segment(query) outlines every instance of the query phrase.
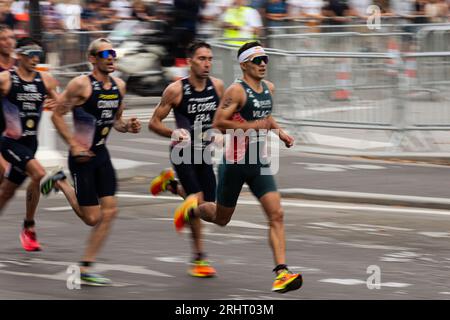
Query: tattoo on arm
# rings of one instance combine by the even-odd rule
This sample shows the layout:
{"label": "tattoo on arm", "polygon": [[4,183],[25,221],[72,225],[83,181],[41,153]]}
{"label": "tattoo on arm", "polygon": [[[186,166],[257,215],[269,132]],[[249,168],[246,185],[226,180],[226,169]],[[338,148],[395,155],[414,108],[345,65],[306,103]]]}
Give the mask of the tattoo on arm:
{"label": "tattoo on arm", "polygon": [[226,98],[222,107],[222,109],[226,109],[230,107],[232,103],[232,98]]}

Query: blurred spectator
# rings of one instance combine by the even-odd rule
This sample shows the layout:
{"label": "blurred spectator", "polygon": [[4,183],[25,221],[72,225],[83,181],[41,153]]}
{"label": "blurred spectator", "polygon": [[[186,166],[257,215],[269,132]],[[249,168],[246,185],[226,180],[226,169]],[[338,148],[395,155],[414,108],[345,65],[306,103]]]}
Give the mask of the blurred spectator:
{"label": "blurred spectator", "polygon": [[[246,2],[245,4],[254,9],[257,10],[261,17],[264,17],[265,15],[265,10],[267,3],[271,0],[246,0]],[[229,2],[228,7],[232,4],[230,3]]]}
{"label": "blurred spectator", "polygon": [[102,30],[99,26],[100,20],[101,17],[99,12],[100,10],[100,5],[97,1],[93,0],[88,0],[82,10],[81,15],[80,30],[85,31],[93,31]]}
{"label": "blurred spectator", "polygon": [[99,10],[99,14],[100,20],[98,26],[99,30],[111,30],[115,27],[116,23],[120,21],[120,19],[115,15],[115,11],[108,6],[105,6],[101,5]]}
{"label": "blurred spectator", "polygon": [[449,12],[448,4],[444,1],[446,0],[428,0],[428,2],[425,6],[425,15],[429,17],[429,22],[434,23],[438,23],[447,22],[448,20],[448,10]]}
{"label": "blurred spectator", "polygon": [[3,24],[8,26],[9,28],[13,29],[15,25],[15,20],[14,16],[11,11],[11,1],[5,1],[5,0],[0,2],[0,24]]}
{"label": "blurred spectator", "polygon": [[373,0],[349,0],[349,4],[353,9],[356,16],[361,20],[367,20],[368,16],[367,10],[371,5],[375,5]]}
{"label": "blurred spectator", "polygon": [[114,10],[115,10],[116,14],[117,17],[121,19],[130,19],[132,15],[132,6],[129,0],[112,0],[110,4],[110,8]]}
{"label": "blurred spectator", "polygon": [[288,16],[288,8],[286,0],[267,0],[264,10],[265,16],[267,23],[267,27],[276,27],[285,25],[285,21]]}
{"label": "blurred spectator", "polygon": [[57,0],[49,0],[40,2],[41,10],[41,15],[43,28],[46,32],[53,33],[62,33],[64,30],[64,22],[61,14],[57,12],[56,8]]}
{"label": "blurred spectator", "polygon": [[195,39],[197,31],[197,24],[199,20],[200,14],[201,0],[174,0],[174,11],[173,32],[174,46],[175,44],[174,52],[176,58],[186,58],[186,50],[188,45]]}
{"label": "blurred spectator", "polygon": [[321,19],[323,19],[322,13],[322,9],[325,4],[323,0],[287,0],[288,6],[288,13],[291,18],[305,18],[310,19],[307,25],[316,25],[320,23]]}
{"label": "blurred spectator", "polygon": [[324,16],[330,18],[324,21],[328,24],[341,25],[352,21],[350,17],[356,15],[354,11],[350,6],[347,0],[329,0],[327,4],[323,7],[322,12]]}
{"label": "blurred spectator", "polygon": [[380,8],[382,17],[383,16],[393,16],[394,14],[391,8],[391,0],[373,0],[373,4],[378,6]]}
{"label": "blurred spectator", "polygon": [[28,37],[29,33],[29,1],[17,1],[12,3],[11,7],[11,11],[14,16],[15,21],[14,28],[14,32],[17,38]]}
{"label": "blurred spectator", "polygon": [[215,35],[214,29],[218,27],[217,21],[218,23],[224,10],[222,6],[221,2],[213,0],[203,0],[200,13],[200,21],[198,31],[198,35],[203,38],[209,38]]}
{"label": "blurred spectator", "polygon": [[235,0],[211,0],[216,3],[221,8],[222,14],[230,7],[233,5],[234,1]]}
{"label": "blurred spectator", "polygon": [[78,0],[64,0],[56,5],[55,9],[63,18],[64,23],[67,30],[81,30],[81,14],[83,10]]}
{"label": "blurred spectator", "polygon": [[60,38],[64,31],[64,23],[60,14],[56,10],[56,0],[49,0],[47,1],[42,1],[40,4],[41,10],[42,26],[44,31],[43,36],[43,40],[47,61],[50,64],[54,67],[60,65],[59,55],[58,52],[60,48]]}
{"label": "blurred spectator", "polygon": [[416,0],[415,3],[415,13],[416,17],[413,19],[414,23],[419,24],[421,24],[428,23],[428,19],[429,18],[425,17],[425,5],[426,5],[428,1],[426,0]]}
{"label": "blurred spectator", "polygon": [[25,12],[28,8],[28,1],[22,0],[17,0],[15,1],[11,1],[10,5],[10,9],[13,15],[19,15],[25,13]]}
{"label": "blurred spectator", "polygon": [[246,39],[256,39],[260,34],[262,26],[262,22],[261,17],[257,10],[247,6],[245,6],[245,0],[235,0],[232,6],[225,11],[223,18],[224,38],[236,39],[238,40],[227,40],[226,42],[231,44],[240,45],[244,44]]}
{"label": "blurred spectator", "polygon": [[[396,21],[401,24],[408,24],[412,22],[412,19],[415,13],[415,1],[413,0],[404,0],[402,1],[392,1],[391,3],[391,7],[393,12],[395,16],[400,16],[401,18],[397,20]],[[406,32],[411,32],[414,30],[410,27],[412,26],[407,26],[402,29]]]}
{"label": "blurred spectator", "polygon": [[133,1],[132,10],[132,18],[141,21],[151,21],[156,19],[156,16],[152,14],[149,15],[149,10],[150,8],[146,6],[146,4],[141,0],[135,0]]}
{"label": "blurred spectator", "polygon": [[13,31],[9,27],[9,26],[0,24],[0,71],[8,70],[14,66],[16,62],[12,55],[14,51],[16,43],[15,37]]}
{"label": "blurred spectator", "polygon": [[403,0],[401,1],[391,1],[391,7],[394,14],[399,16],[408,17],[409,17],[414,14],[415,8],[415,1],[413,0]]}

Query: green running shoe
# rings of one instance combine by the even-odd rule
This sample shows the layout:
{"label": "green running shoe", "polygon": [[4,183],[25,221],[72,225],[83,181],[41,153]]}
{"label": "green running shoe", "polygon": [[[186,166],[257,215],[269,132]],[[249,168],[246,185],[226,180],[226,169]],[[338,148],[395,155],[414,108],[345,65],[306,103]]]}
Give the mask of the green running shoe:
{"label": "green running shoe", "polygon": [[64,174],[63,170],[59,169],[59,170],[55,172],[50,174],[50,175],[41,185],[41,192],[42,194],[47,196],[52,190],[55,190],[55,192],[59,191],[55,186],[55,185],[57,181],[66,179],[66,175]]}
{"label": "green running shoe", "polygon": [[81,283],[85,285],[96,286],[108,286],[112,285],[112,281],[109,279],[99,274],[84,272],[86,273],[81,273],[80,276],[82,282]]}

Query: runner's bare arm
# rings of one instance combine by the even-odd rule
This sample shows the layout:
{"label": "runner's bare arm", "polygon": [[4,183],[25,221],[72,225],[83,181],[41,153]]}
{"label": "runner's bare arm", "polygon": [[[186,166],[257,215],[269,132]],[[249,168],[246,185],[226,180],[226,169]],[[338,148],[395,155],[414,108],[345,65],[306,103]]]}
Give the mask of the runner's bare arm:
{"label": "runner's bare arm", "polygon": [[181,101],[181,94],[182,92],[181,81],[177,81],[168,86],[164,91],[160,102],[156,108],[151,119],[150,120],[148,126],[149,130],[154,132],[162,136],[171,138],[173,130],[164,125],[162,121],[168,116],[172,108],[177,106]]}
{"label": "runner's bare arm", "polygon": [[3,71],[5,72],[0,72],[0,96],[4,96],[8,93],[10,85],[10,80],[9,82],[10,76],[10,75],[9,71]]}
{"label": "runner's bare arm", "polygon": [[[115,118],[114,127],[117,131],[124,133],[139,133],[141,128],[140,122],[137,117],[133,117],[125,121],[122,117],[124,108],[124,104],[123,99]],[[114,78],[114,79],[118,86],[122,97],[124,97],[126,93],[126,84],[122,79],[118,78]]]}
{"label": "runner's bare arm", "polygon": [[220,100],[223,96],[225,88],[224,89],[224,84],[222,80],[217,78],[211,77],[211,79],[218,95],[218,96]]}
{"label": "runner's bare arm", "polygon": [[71,111],[74,107],[83,103],[87,98],[89,86],[89,82],[87,76],[79,76],[70,81],[67,86],[63,93],[58,97],[57,101],[57,105],[55,109],[52,116],[52,120],[58,132],[70,147],[73,147],[78,145],[74,139],[72,134],[64,120],[64,116],[67,112]]}
{"label": "runner's bare arm", "polygon": [[[275,130],[280,139],[281,140],[285,143],[286,147],[290,148],[294,143],[294,138],[288,134],[282,129],[273,117],[272,115],[271,115],[267,117],[267,119],[270,123],[270,128],[271,130]],[[275,89],[275,88],[274,84],[269,81],[265,80],[263,80],[267,85],[272,95],[273,96]]]}
{"label": "runner's bare arm", "polygon": [[[58,87],[58,82],[51,74],[46,72],[42,72],[41,74],[48,93],[48,98],[49,98],[56,102],[58,98],[58,94],[56,91],[57,85]],[[55,102],[51,104],[47,104],[46,107],[50,107],[52,109],[56,106]]]}

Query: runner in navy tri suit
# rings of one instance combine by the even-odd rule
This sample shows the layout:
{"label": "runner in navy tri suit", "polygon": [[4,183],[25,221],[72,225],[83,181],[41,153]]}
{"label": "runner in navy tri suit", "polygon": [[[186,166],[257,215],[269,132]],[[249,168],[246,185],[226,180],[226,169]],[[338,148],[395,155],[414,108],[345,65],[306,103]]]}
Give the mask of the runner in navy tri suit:
{"label": "runner in navy tri suit", "polygon": [[[65,195],[77,215],[89,226],[94,226],[86,249],[83,258],[80,262],[81,272],[81,279],[85,284],[100,285],[110,285],[110,280],[96,273],[92,273],[91,269],[100,248],[108,235],[112,222],[117,214],[116,187],[116,176],[106,144],[107,139],[112,127],[121,132],[139,133],[141,126],[137,118],[131,118],[126,122],[122,119],[123,105],[123,100],[126,90],[124,81],[109,75],[115,71],[115,60],[116,54],[110,41],[104,38],[99,38],[91,43],[88,49],[89,61],[94,67],[92,74],[79,76],[70,81],[60,98],[52,119],[56,128],[62,137],[70,147],[68,163],[75,189],[68,183],[64,173],[60,171],[46,180],[41,187],[41,192],[47,196],[52,190],[61,190]],[[70,131],[63,117],[69,110],[73,113],[74,133]]]}
{"label": "runner in navy tri suit", "polygon": [[42,48],[33,40],[29,38],[24,38],[19,41],[16,51],[18,58],[18,65],[16,69],[0,72],[0,93],[2,97],[2,111],[4,123],[1,153],[3,157],[10,165],[0,186],[0,213],[2,212],[6,204],[14,195],[17,189],[28,176],[32,179],[27,191],[27,211],[23,229],[20,235],[23,248],[28,251],[37,251],[42,248],[36,238],[34,227],[35,223],[34,218],[40,196],[39,187],[41,179],[45,176],[45,171],[42,166],[34,157],[38,145],[37,132],[44,101],[47,97],[57,100],[56,87],[56,81],[50,74],[34,70],[43,55]]}
{"label": "runner in navy tri suit", "polygon": [[[7,25],[0,24],[0,72],[12,70],[16,64],[16,60],[13,56],[13,53],[16,46],[16,41],[14,33]],[[2,180],[8,166],[8,164],[0,154],[0,184]],[[5,128],[5,124],[3,114],[3,110],[0,113],[0,148],[1,146],[2,137],[1,136]],[[0,103],[0,110],[2,110],[1,107],[1,100]]]}
{"label": "runner in navy tri suit", "polygon": [[[214,202],[216,198],[216,180],[211,161],[208,161],[208,152],[207,148],[212,138],[207,136],[212,126],[212,122],[223,92],[224,86],[222,81],[209,76],[213,56],[209,44],[202,42],[195,42],[188,49],[188,61],[190,65],[190,76],[173,83],[166,88],[149,124],[149,129],[162,136],[172,137],[171,154],[171,162],[181,183],[177,188],[172,169],[165,170],[152,181],[150,189],[152,194],[156,195],[162,191],[168,190],[185,197],[194,194],[202,201]],[[215,271],[206,259],[201,240],[201,223],[199,218],[190,219],[193,240],[194,254],[193,261],[188,271],[192,276],[201,277],[210,277],[215,275]],[[177,129],[173,130],[164,125],[162,121],[173,108]]]}

